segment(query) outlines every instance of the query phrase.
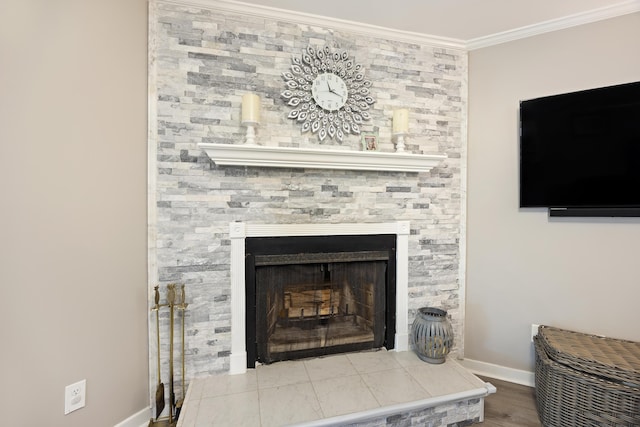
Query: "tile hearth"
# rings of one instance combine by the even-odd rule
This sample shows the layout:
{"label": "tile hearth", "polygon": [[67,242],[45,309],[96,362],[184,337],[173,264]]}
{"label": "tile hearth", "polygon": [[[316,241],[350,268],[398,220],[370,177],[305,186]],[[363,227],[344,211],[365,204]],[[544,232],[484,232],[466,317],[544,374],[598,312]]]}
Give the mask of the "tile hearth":
{"label": "tile hearth", "polygon": [[193,380],[189,386],[178,427],[241,426],[256,426],[263,427],[293,425],[307,426],[359,424],[375,426],[392,424],[407,417],[420,417],[430,425],[436,426],[471,420],[479,421],[483,419],[484,397],[496,391],[493,386],[477,378],[451,358],[441,365],[434,365],[423,362],[412,352],[389,352],[382,350],[346,354],[263,365],[239,375],[219,375]]}

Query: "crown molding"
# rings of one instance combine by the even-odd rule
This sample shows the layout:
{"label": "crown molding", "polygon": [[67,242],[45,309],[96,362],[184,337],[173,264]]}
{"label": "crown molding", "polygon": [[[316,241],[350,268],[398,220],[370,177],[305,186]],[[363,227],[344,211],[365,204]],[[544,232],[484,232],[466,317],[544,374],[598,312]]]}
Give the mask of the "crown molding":
{"label": "crown molding", "polygon": [[640,11],[640,0],[627,0],[617,4],[559,18],[490,35],[471,39],[466,42],[466,46],[467,50],[473,50],[517,40],[555,31],[612,18]]}
{"label": "crown molding", "polygon": [[268,18],[291,23],[303,24],[350,32],[365,36],[376,37],[405,42],[466,51],[474,50],[551,32],[633,13],[640,12],[640,0],[630,0],[622,1],[616,4],[534,24],[489,35],[465,40],[399,30],[352,21],[339,19],[231,0],[150,0],[150,2],[223,11],[264,18]]}
{"label": "crown molding", "polygon": [[182,6],[193,7],[237,13],[244,15],[268,18],[291,23],[311,25],[336,30],[346,31],[361,35],[405,42],[466,51],[466,42],[460,39],[450,38],[399,30],[352,21],[339,19],[305,13],[230,0],[150,0],[160,3]]}

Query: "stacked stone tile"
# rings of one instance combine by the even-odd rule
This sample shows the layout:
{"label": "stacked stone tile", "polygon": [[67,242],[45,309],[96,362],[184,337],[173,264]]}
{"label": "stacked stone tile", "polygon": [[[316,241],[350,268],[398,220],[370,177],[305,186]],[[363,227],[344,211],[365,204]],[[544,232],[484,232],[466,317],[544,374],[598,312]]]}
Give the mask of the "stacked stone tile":
{"label": "stacked stone tile", "polygon": [[[437,306],[449,311],[458,344],[461,340],[463,317],[460,305],[461,219],[462,180],[465,150],[467,56],[463,50],[376,37],[218,10],[156,2],[151,16],[153,36],[150,47],[154,64],[152,70],[157,98],[151,100],[157,119],[154,151],[156,216],[155,263],[160,284],[185,282],[188,296],[186,357],[188,377],[202,376],[229,369],[230,333],[229,223],[235,221],[263,223],[335,223],[411,221],[409,269],[409,324],[419,306]],[[360,150],[360,138],[350,134],[340,146],[330,139],[321,144],[315,135],[301,132],[299,125],[286,117],[288,109],[279,95],[284,89],[281,73],[289,69],[292,56],[310,44],[348,51],[366,70],[376,102],[370,112],[373,119],[362,126],[363,131],[378,133],[380,151],[394,151],[391,140],[392,114],[395,108],[409,108],[411,121],[406,150],[415,153],[446,153],[448,158],[428,173],[217,167],[198,146],[199,142],[241,144],[246,130],[240,124],[241,96],[250,90],[262,98],[262,122],[257,131],[257,140],[262,145]]]}

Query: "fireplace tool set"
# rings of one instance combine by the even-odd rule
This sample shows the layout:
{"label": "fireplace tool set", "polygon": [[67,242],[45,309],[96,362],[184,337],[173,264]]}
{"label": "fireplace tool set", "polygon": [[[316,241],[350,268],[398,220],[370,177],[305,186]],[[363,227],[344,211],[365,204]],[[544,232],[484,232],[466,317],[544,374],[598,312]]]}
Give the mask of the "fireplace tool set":
{"label": "fireplace tool set", "polygon": [[[157,360],[157,385],[155,393],[155,420],[151,419],[148,427],[172,426],[176,425],[184,400],[185,392],[185,311],[188,305],[185,301],[185,284],[180,285],[179,294],[180,294],[178,299],[176,284],[167,284],[166,304],[160,304],[160,295],[159,286],[154,286],[154,305],[150,310],[156,312]],[[159,418],[165,408],[166,401],[165,392],[165,385],[162,381],[161,376],[160,316],[160,309],[168,306],[169,316],[169,393],[168,399],[169,407],[169,413],[168,417]],[[176,311],[181,312],[180,320],[181,326],[180,338],[181,346],[181,353],[180,357],[181,369],[181,398],[176,401],[174,385],[174,365],[175,361],[174,356],[175,323]]]}

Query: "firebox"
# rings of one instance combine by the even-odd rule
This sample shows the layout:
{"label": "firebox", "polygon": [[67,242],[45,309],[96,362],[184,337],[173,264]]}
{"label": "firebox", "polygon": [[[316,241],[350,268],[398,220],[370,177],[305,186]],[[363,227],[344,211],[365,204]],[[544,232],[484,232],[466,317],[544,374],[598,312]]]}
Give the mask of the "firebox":
{"label": "firebox", "polygon": [[255,367],[256,362],[264,363],[352,351],[385,347],[390,350],[394,346],[395,320],[396,235],[363,235],[359,236],[308,236],[249,238],[245,241],[247,352],[247,367]]}

